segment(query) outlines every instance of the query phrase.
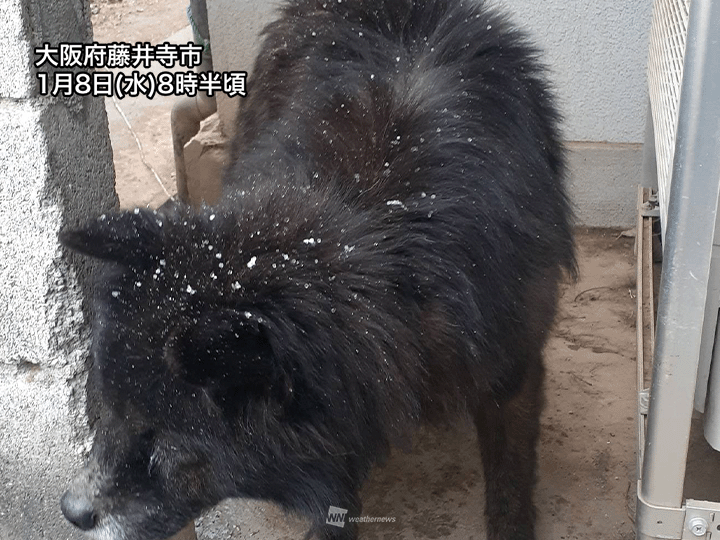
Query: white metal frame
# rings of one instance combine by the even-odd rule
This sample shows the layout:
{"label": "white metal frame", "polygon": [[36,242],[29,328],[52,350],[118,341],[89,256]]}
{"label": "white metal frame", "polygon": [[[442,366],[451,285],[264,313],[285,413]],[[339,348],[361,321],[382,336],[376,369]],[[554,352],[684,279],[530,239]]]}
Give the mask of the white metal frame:
{"label": "white metal frame", "polygon": [[[664,244],[651,384],[649,389],[639,388],[640,437],[636,523],[638,540],[702,538],[709,540],[720,539],[720,504],[682,499],[691,421],[702,357],[710,356],[705,340],[714,343],[719,297],[717,289],[720,282],[718,248],[715,244],[720,190],[720,0],[691,0],[690,5],[672,163],[672,172],[664,224]],[[720,381],[720,366],[715,361],[714,377]]]}

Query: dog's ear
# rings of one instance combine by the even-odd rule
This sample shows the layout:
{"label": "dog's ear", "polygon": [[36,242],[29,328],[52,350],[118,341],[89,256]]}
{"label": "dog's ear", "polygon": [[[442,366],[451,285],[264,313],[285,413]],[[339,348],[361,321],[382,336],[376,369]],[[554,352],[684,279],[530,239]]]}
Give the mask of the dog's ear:
{"label": "dog's ear", "polygon": [[60,233],[59,238],[63,245],[82,254],[106,260],[134,266],[147,264],[162,254],[163,244],[162,240],[164,219],[161,214],[148,210],[135,209],[137,210],[102,216],[78,229],[67,230]]}
{"label": "dog's ear", "polygon": [[172,332],[166,346],[165,359],[171,371],[191,384],[218,389],[238,387],[252,391],[262,392],[273,386],[279,377],[279,368],[270,341],[268,323],[260,314],[250,310],[221,309],[208,312],[196,318],[181,321]]}

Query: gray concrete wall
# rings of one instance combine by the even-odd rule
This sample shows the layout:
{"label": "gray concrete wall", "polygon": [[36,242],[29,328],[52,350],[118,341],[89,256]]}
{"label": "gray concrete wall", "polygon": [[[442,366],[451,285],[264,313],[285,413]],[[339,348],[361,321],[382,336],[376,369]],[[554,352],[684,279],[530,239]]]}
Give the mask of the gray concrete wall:
{"label": "gray concrete wall", "polygon": [[491,0],[513,14],[517,22],[532,35],[543,53],[557,91],[561,110],[564,116],[563,133],[568,146],[570,171],[569,191],[574,203],[579,224],[588,226],[611,227],[628,227],[634,225],[636,217],[636,186],[643,182],[642,170],[644,133],[647,105],[646,67],[653,0],[547,0],[541,3],[534,0]]}
{"label": "gray concrete wall", "polygon": [[116,206],[111,152],[103,100],[73,96],[61,99],[39,96],[32,49],[42,43],[77,42],[91,40],[88,5],[82,0],[3,0],[0,4],[0,130],[0,294],[0,462],[0,540],[69,539],[81,538],[61,516],[58,501],[73,470],[81,463],[88,444],[84,383],[89,343],[86,308],[82,300],[91,268],[80,261],[71,266],[58,244],[57,234],[65,224],[77,224],[85,216],[100,213]]}
{"label": "gray concrete wall", "polygon": [[[250,79],[255,57],[260,46],[259,34],[266,24],[275,18],[276,9],[279,2],[260,0],[212,0],[208,2],[208,19],[211,35],[211,43],[214,71],[247,71]],[[230,98],[221,93],[217,95],[218,114],[221,119],[223,132],[229,136],[233,136],[234,120],[236,114],[238,98]]]}
{"label": "gray concrete wall", "polygon": [[513,19],[529,32],[544,54],[544,60],[550,67],[565,119],[564,125],[565,137],[568,141],[623,143],[642,143],[643,139],[647,95],[646,70],[652,7],[652,0],[544,0],[490,0],[513,14]]}
{"label": "gray concrete wall", "polygon": [[[490,0],[508,11],[517,23],[531,34],[543,52],[555,83],[564,117],[564,135],[570,150],[571,170],[570,187],[580,224],[590,226],[631,226],[635,219],[636,186],[640,181],[643,135],[647,94],[645,72],[652,5],[652,0],[545,0]],[[251,70],[258,43],[258,32],[273,16],[276,3],[256,0],[213,0],[209,5],[209,18],[215,70]],[[221,95],[218,99],[218,109],[225,131],[231,135],[235,106],[233,100]]]}
{"label": "gray concrete wall", "polygon": [[567,142],[569,173],[568,191],[573,201],[577,223],[584,226],[601,227],[618,227],[629,228],[635,225],[636,218],[637,185],[642,183],[642,145],[635,143],[622,144],[586,142]]}

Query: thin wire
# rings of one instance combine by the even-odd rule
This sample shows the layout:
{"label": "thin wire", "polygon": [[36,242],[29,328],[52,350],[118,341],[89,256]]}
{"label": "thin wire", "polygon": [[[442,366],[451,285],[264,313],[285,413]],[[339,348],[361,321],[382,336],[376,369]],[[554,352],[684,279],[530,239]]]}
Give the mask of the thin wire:
{"label": "thin wire", "polygon": [[142,145],[134,130],[120,106],[115,96],[113,94],[112,99],[113,103],[116,109],[124,121],[135,140],[137,146],[140,152],[141,161],[154,176],[160,186],[167,196],[169,198],[175,198],[165,187],[161,179],[152,166],[147,162]]}

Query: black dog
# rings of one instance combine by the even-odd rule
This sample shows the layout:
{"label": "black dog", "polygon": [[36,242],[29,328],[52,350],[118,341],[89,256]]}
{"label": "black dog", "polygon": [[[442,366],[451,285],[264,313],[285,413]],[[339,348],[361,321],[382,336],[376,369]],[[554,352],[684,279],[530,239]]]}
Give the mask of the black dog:
{"label": "black dog", "polygon": [[466,410],[473,414],[479,433],[486,478],[489,539],[526,540],[534,538],[533,490],[542,380],[542,351],[555,311],[558,282],[564,270],[575,271],[568,203],[563,188],[565,169],[553,99],[534,48],[518,30],[480,4],[462,0],[292,0],[268,29],[243,106],[222,202],[214,208],[156,213],[144,210],[108,216],[61,236],[66,246],[106,261],[96,286],[92,379],[98,384],[104,406],[89,464],[61,500],[68,520],[102,539],[149,540],[168,536],[222,498],[240,496],[271,500],[314,519],[316,534],[325,539],[355,539],[357,526],[333,527],[324,524],[330,505],[360,514],[359,490],[373,463],[384,456],[393,442],[405,440],[421,421],[440,421]]}

